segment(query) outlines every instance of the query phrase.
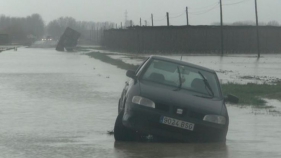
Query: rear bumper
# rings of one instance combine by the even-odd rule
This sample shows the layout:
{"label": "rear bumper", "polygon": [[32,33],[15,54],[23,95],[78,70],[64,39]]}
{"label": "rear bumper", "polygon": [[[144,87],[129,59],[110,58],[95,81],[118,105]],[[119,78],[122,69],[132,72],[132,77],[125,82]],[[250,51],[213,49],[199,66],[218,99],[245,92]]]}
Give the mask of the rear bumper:
{"label": "rear bumper", "polygon": [[[167,138],[174,139],[185,142],[194,142],[192,141],[201,142],[212,142],[225,141],[226,136],[228,127],[227,125],[220,125],[212,123],[206,122],[202,120],[195,119],[183,117],[154,109],[149,108],[138,105],[133,104],[130,108],[127,108],[123,117],[123,124],[127,127],[145,134],[151,134],[155,136],[158,136]],[[171,126],[160,123],[160,116],[165,116],[192,123],[196,124],[195,125],[193,131],[176,127]]]}

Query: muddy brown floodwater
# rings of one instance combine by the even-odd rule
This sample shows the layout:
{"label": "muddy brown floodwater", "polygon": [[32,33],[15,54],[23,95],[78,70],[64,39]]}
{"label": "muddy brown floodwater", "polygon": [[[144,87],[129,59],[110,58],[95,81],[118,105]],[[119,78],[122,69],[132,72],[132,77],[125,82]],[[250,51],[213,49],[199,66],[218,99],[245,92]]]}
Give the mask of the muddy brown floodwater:
{"label": "muddy brown floodwater", "polygon": [[[57,52],[52,49],[19,48],[18,51],[11,50],[0,53],[0,158],[69,158],[118,157],[188,157],[193,158],[202,157],[215,158],[219,157],[224,158],[265,158],[281,158],[281,119],[279,111],[280,107],[280,101],[271,100],[270,104],[272,104],[277,108],[271,109],[257,109],[250,107],[241,107],[234,105],[228,105],[230,120],[229,132],[225,144],[208,143],[204,144],[196,143],[191,144],[177,143],[137,142],[115,142],[113,136],[106,133],[113,129],[115,119],[117,115],[117,102],[126,79],[125,71],[111,65],[78,53]],[[225,63],[220,69],[226,70],[229,64]],[[199,60],[206,60],[210,57],[195,57]],[[246,67],[255,67],[251,61]],[[259,72],[259,67],[255,70],[263,75],[269,72]],[[241,65],[233,71],[238,72]]]}

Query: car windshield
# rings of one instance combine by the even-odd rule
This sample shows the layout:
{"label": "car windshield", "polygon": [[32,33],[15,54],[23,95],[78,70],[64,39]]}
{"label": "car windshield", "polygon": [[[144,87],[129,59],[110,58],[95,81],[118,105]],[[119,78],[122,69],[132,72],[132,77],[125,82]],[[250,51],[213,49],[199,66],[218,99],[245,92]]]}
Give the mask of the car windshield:
{"label": "car windshield", "polygon": [[[143,74],[141,79],[144,80],[175,87],[175,90],[183,89],[188,90],[192,92],[194,92],[195,95],[210,96],[210,92],[212,97],[220,97],[220,93],[219,89],[218,82],[216,75],[207,71],[201,70],[188,66],[160,60],[154,59],[149,65],[145,72]],[[208,87],[205,82],[204,84],[204,79],[207,79],[205,80],[210,85],[209,89]]]}

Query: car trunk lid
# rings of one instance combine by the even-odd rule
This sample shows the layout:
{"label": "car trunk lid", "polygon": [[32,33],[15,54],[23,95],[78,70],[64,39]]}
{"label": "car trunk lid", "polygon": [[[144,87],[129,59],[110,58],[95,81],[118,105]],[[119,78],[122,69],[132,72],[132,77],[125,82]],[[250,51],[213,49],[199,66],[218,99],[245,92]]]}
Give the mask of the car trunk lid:
{"label": "car trunk lid", "polygon": [[167,112],[176,114],[178,113],[182,113],[179,111],[183,110],[183,113],[194,111],[189,115],[193,115],[196,117],[200,115],[209,114],[215,114],[219,115],[221,113],[221,109],[223,104],[223,100],[222,99],[214,98],[206,98],[195,96],[194,97],[194,93],[186,90],[180,89],[182,90],[174,90],[177,89],[176,87],[168,86],[148,81],[141,81],[140,84],[141,92],[141,96],[148,98],[155,102],[156,108],[156,109]]}

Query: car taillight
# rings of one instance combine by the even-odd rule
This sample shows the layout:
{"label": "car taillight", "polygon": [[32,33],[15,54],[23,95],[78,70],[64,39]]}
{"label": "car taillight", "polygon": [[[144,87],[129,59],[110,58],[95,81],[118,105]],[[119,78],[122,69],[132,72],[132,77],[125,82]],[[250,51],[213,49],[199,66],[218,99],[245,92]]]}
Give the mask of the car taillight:
{"label": "car taillight", "polygon": [[224,116],[216,115],[204,115],[206,116],[202,119],[205,121],[214,123],[219,124],[220,124],[224,125],[226,122],[226,118]]}
{"label": "car taillight", "polygon": [[134,96],[132,100],[133,103],[144,106],[152,108],[155,108],[155,104],[152,100],[139,96]]}

